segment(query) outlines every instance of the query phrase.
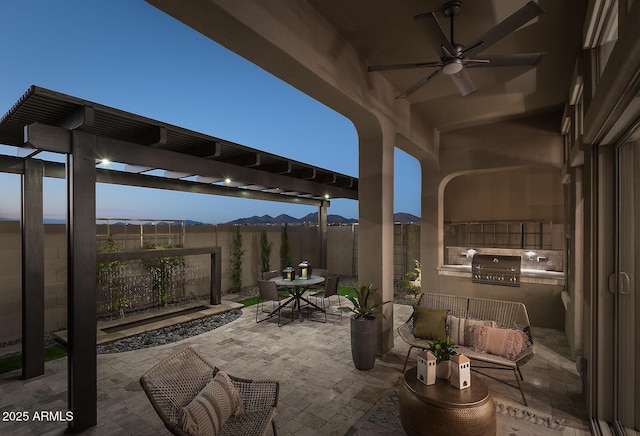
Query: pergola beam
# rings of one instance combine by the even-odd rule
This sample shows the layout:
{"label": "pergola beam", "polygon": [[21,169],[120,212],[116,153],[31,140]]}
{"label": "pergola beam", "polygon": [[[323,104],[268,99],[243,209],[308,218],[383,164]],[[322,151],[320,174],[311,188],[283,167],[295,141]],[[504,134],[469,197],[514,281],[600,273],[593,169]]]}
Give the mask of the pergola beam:
{"label": "pergola beam", "polygon": [[[255,184],[267,186],[276,186],[284,190],[321,194],[326,193],[333,197],[357,199],[357,193],[352,190],[333,185],[321,185],[313,181],[299,179],[269,172],[238,166],[223,162],[204,159],[176,152],[150,147],[116,139],[94,136],[94,151],[96,156],[107,158],[111,161],[137,165],[144,165],[162,169],[224,179],[241,180],[247,184]],[[25,128],[25,141],[34,148],[62,153],[69,153],[69,131],[56,127],[33,123]],[[326,178],[330,184],[335,182],[335,175],[327,174]]]}
{"label": "pergola beam", "polygon": [[37,122],[24,127],[24,143],[32,148],[40,150],[66,154],[71,153],[71,131],[63,128],[42,124]]}
{"label": "pergola beam", "polygon": [[139,144],[143,144],[148,146],[157,145],[161,145],[166,144],[167,140],[167,131],[166,127],[162,126],[153,126],[136,135],[134,135],[130,138],[132,142]]}
{"label": "pergola beam", "polygon": [[[178,191],[232,197],[280,202],[314,206],[320,206],[322,200],[311,198],[294,198],[289,195],[284,195],[272,190],[271,192],[256,190],[249,186],[244,189],[215,185],[203,180],[197,182],[184,180],[167,179],[163,177],[97,168],[97,182],[101,183]],[[0,156],[0,172],[22,174],[23,159],[11,156]],[[65,179],[65,165],[60,163],[44,161],[44,173],[45,177]],[[209,179],[212,181],[221,179]]]}
{"label": "pergola beam", "polygon": [[68,116],[63,120],[57,124],[57,126],[65,129],[72,130],[82,127],[92,126],[94,122],[95,111],[93,107],[88,105],[85,105],[80,107],[74,111]]}
{"label": "pergola beam", "polygon": [[254,167],[259,166],[261,161],[259,153],[249,152],[251,153],[246,153],[233,156],[220,161],[223,162],[228,163],[245,167]]}
{"label": "pergola beam", "polygon": [[292,170],[291,173],[292,176],[310,180],[316,178],[317,172],[315,168],[297,168],[299,169]]}
{"label": "pergola beam", "polygon": [[126,172],[133,173],[141,173],[155,169],[151,167],[139,165],[134,165],[126,164],[124,169]]}
{"label": "pergola beam", "polygon": [[209,158],[218,157],[221,152],[221,147],[219,143],[214,141],[210,141],[204,143],[188,147],[182,150],[183,153],[188,154],[194,156],[205,158]]}
{"label": "pergola beam", "polygon": [[[337,176],[333,173],[327,173],[323,174],[318,174],[315,179],[317,181],[321,183],[335,184]],[[328,185],[327,190],[331,189]]]}
{"label": "pergola beam", "polygon": [[272,173],[279,174],[290,174],[292,171],[292,167],[291,162],[287,161],[281,161],[279,162],[275,162],[261,165],[260,168],[262,170],[268,171]]}

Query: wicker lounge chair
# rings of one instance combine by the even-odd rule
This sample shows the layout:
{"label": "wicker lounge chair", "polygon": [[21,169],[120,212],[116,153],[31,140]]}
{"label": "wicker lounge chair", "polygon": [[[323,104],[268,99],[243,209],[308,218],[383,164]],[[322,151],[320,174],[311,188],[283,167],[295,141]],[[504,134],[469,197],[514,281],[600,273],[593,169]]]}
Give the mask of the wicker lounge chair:
{"label": "wicker lounge chair", "polygon": [[[181,418],[182,410],[214,377],[218,370],[191,347],[186,347],[157,364],[141,377],[140,382],[154,409],[170,432],[176,435],[189,435],[182,428]],[[279,382],[266,380],[249,380],[230,376],[231,381],[240,394],[244,404],[245,414],[234,415],[225,422],[220,431],[220,435],[265,435],[270,424],[274,435],[277,434],[274,420],[279,392]]]}

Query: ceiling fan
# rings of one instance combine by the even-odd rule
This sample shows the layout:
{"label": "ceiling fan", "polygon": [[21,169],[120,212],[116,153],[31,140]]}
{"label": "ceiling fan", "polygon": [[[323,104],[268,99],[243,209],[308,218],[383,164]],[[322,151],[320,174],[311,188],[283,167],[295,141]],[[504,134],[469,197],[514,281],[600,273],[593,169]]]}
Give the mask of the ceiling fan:
{"label": "ceiling fan", "polygon": [[514,66],[534,66],[538,64],[545,53],[527,53],[500,55],[488,55],[477,57],[481,52],[544,12],[538,4],[532,1],[502,21],[466,46],[456,43],[454,39],[454,19],[460,12],[462,8],[462,1],[448,1],[442,8],[443,15],[450,19],[450,40],[446,37],[433,12],[421,14],[413,18],[422,25],[427,32],[429,41],[440,56],[440,61],[390,65],[368,66],[368,72],[420,68],[437,68],[437,70],[427,75],[400,94],[397,98],[405,98],[429,82],[441,73],[449,75],[463,97],[477,90],[466,70],[468,68]]}

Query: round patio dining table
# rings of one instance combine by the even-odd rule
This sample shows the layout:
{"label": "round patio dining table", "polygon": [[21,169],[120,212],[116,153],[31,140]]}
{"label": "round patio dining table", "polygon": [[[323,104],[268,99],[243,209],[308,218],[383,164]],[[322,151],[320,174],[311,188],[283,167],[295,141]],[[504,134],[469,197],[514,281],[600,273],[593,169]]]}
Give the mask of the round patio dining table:
{"label": "round patio dining table", "polygon": [[292,303],[293,306],[292,311],[297,308],[300,322],[302,322],[301,302],[303,301],[314,308],[324,313],[323,309],[305,298],[303,294],[307,290],[309,286],[321,283],[325,281],[325,278],[321,276],[316,276],[312,275],[307,279],[303,279],[297,278],[293,280],[288,280],[278,277],[271,279],[271,281],[275,282],[277,286],[286,287],[290,294],[291,298],[282,303],[279,308],[280,309]]}

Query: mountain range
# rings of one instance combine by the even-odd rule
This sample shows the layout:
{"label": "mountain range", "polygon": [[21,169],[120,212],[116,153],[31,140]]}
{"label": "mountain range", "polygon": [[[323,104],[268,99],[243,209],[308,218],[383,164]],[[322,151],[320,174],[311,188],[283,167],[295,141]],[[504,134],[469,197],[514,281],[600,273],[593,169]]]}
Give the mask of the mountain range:
{"label": "mountain range", "polygon": [[[281,214],[275,217],[269,215],[255,216],[246,218],[242,218],[231,221],[225,224],[244,225],[280,225],[285,223],[290,224],[316,224],[318,219],[318,213],[314,212],[300,218],[296,218],[286,214]],[[336,225],[357,223],[358,220],[337,215],[330,214],[326,216],[328,225]],[[394,213],[394,222],[410,223],[413,222],[420,223],[420,218],[414,215],[406,213]]]}

